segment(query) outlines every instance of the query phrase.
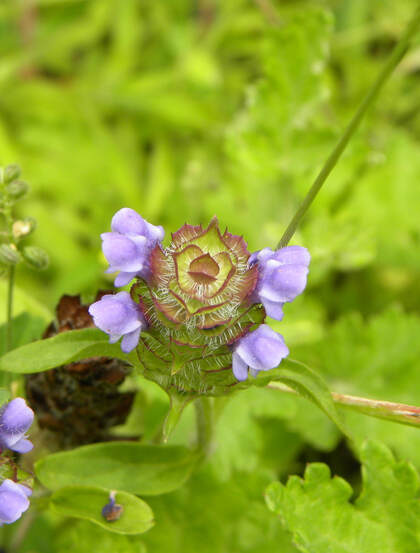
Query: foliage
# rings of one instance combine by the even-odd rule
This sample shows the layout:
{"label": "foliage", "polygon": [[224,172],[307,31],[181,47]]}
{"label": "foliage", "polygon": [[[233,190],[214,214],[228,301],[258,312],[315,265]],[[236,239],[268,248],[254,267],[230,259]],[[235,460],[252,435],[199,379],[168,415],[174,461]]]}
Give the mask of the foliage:
{"label": "foliage", "polygon": [[271,484],[267,490],[267,501],[270,509],[279,514],[286,527],[292,532],[294,542],[300,551],[313,553],[329,551],[340,553],[347,551],[389,553],[397,551],[402,553],[416,551],[419,547],[419,505],[418,500],[419,478],[417,473],[411,465],[405,462],[396,462],[387,447],[375,442],[367,442],[361,452],[363,488],[353,505],[351,486],[341,478],[331,478],[330,470],[326,465],[319,463],[310,464],[306,469],[304,479],[294,476],[289,479],[286,486],[276,483]]}

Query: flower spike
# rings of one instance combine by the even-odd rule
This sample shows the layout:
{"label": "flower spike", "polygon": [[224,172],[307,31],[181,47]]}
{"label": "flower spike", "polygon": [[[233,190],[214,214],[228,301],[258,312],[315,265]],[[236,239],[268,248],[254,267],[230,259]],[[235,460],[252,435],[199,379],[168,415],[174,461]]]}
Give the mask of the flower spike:
{"label": "flower spike", "polygon": [[207,226],[185,224],[171,235],[172,241],[166,249],[161,243],[164,233],[162,227],[153,226],[132,210],[125,208],[114,214],[111,226],[112,232],[103,234],[103,249],[111,265],[110,270],[121,270],[115,285],[123,285],[136,278],[129,294],[125,292],[105,297],[91,306],[89,310],[97,326],[110,335],[110,342],[115,342],[122,337],[121,347],[125,353],[135,348],[147,376],[166,389],[203,394],[227,393],[239,381],[247,380],[249,371],[252,375],[276,367],[289,352],[282,337],[264,323],[266,314],[279,320],[283,317],[282,304],[292,301],[305,288],[310,256],[306,249],[297,246],[287,247],[274,252],[269,247],[250,255],[243,237],[220,230],[217,218],[213,217]]}

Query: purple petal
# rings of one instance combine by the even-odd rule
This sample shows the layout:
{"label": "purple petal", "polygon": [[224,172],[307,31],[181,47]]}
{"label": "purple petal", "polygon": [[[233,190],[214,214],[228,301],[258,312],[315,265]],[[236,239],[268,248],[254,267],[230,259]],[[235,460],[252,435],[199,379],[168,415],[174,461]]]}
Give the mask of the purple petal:
{"label": "purple petal", "polygon": [[118,232],[122,234],[130,234],[146,235],[146,222],[137,212],[130,208],[123,208],[116,212],[112,219],[111,223],[111,227],[114,232]]}
{"label": "purple petal", "polygon": [[262,303],[265,309],[267,316],[268,316],[276,320],[281,321],[282,320],[284,315],[283,308],[283,303],[281,302],[275,302],[268,300],[265,298],[261,298]]}
{"label": "purple petal", "polygon": [[156,226],[151,224],[146,221],[147,233],[147,235],[150,240],[157,241],[162,241],[164,237],[165,233],[165,232],[162,226]]}
{"label": "purple petal", "polygon": [[290,354],[282,336],[274,331],[268,325],[262,324],[256,330],[248,334],[239,340],[237,345],[235,351],[248,366],[254,369],[261,370],[268,370],[277,367],[283,358]]}
{"label": "purple petal", "polygon": [[103,240],[102,249],[104,254],[110,265],[110,270],[114,271],[119,270],[126,272],[136,272],[142,269],[144,262],[144,258],[146,251],[147,239],[143,236],[138,236],[135,240],[117,233],[104,233],[102,236]]}
{"label": "purple petal", "polygon": [[138,329],[124,336],[121,343],[121,349],[124,353],[128,353],[134,349],[137,345],[138,344],[141,330],[141,328],[138,328]]}
{"label": "purple petal", "polygon": [[12,400],[3,407],[0,413],[0,426],[1,430],[5,429],[11,432],[18,432],[23,433],[27,431],[33,422],[34,416],[32,409],[28,406],[23,398],[18,397]]}
{"label": "purple petal", "polygon": [[153,225],[144,219],[135,211],[129,208],[122,208],[112,217],[111,227],[114,232],[116,232],[127,235],[141,235],[153,242],[160,241],[164,238],[164,230],[162,226],[157,226]]}
{"label": "purple petal", "polygon": [[0,412],[0,445],[4,448],[8,448],[17,451],[16,446],[24,437],[26,432],[32,424],[34,417],[34,413],[27,405],[23,398],[15,398],[3,407]]}
{"label": "purple petal", "polygon": [[247,379],[248,375],[248,366],[235,351],[232,356],[232,365],[233,373],[237,380],[239,381],[243,381]]}
{"label": "purple petal", "polygon": [[257,262],[262,263],[267,259],[268,259],[274,255],[274,253],[272,249],[267,247],[261,250],[255,251],[257,252],[252,253],[247,263],[251,266]]}
{"label": "purple petal", "polygon": [[306,248],[299,246],[288,246],[278,250],[274,252],[273,258],[277,261],[281,262],[282,264],[301,265],[309,266],[310,260],[310,256],[309,252]]}
{"label": "purple petal", "polygon": [[304,265],[282,265],[279,261],[273,260],[268,260],[259,288],[259,294],[261,298],[265,298],[272,301],[279,302],[290,302],[305,289],[307,280],[308,268]]}
{"label": "purple petal", "polygon": [[13,451],[23,454],[27,453],[33,449],[33,445],[29,440],[25,438],[21,438],[20,440],[13,445]]}
{"label": "purple petal", "polygon": [[102,330],[112,336],[123,335],[131,332],[142,326],[144,320],[139,307],[131,298],[128,292],[123,291],[113,295],[107,295],[97,302],[93,303],[89,308],[89,314],[93,317],[95,325]]}
{"label": "purple petal", "polygon": [[115,278],[114,283],[115,287],[121,287],[127,285],[132,279],[136,277],[138,273],[136,272],[122,272]]}
{"label": "purple petal", "polygon": [[31,492],[26,487],[16,483],[9,479],[5,479],[0,486],[0,523],[12,523],[19,519],[23,513],[28,509],[30,504],[28,498]]}

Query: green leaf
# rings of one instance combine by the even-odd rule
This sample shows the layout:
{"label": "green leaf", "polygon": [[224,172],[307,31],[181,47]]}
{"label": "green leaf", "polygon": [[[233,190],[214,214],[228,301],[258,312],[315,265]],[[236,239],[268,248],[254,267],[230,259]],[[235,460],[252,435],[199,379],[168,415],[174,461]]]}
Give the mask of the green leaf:
{"label": "green leaf", "polygon": [[50,496],[49,504],[53,511],[60,515],[88,520],[112,532],[124,534],[138,534],[143,533],[150,529],[154,524],[153,512],[147,503],[133,495],[125,492],[117,492],[115,498],[116,503],[122,506],[123,510],[119,519],[111,522],[107,521],[102,515],[102,509],[109,501],[110,490],[102,489],[98,487],[78,486],[70,486],[58,490]]}
{"label": "green leaf", "polygon": [[40,372],[82,359],[97,356],[113,357],[122,359],[134,365],[138,364],[135,352],[126,355],[122,352],[119,344],[109,344],[107,335],[96,329],[83,329],[61,333],[51,338],[41,340],[25,345],[7,353],[0,358],[0,370],[21,374],[26,373],[35,373]]}
{"label": "green leaf", "polygon": [[304,553],[325,553],[329,551],[336,553],[413,553],[420,550],[420,523],[419,476],[409,463],[395,461],[389,450],[383,445],[377,442],[366,442],[361,452],[363,489],[354,504],[352,500],[353,491],[350,485],[344,480],[338,477],[331,478],[329,467],[320,463],[310,464],[306,470],[304,479],[294,476],[290,477],[286,486],[276,482],[267,487],[266,498],[269,508],[279,515],[284,525],[292,534],[295,545]]}
{"label": "green leaf", "polygon": [[110,442],[83,446],[69,451],[52,454],[38,461],[35,466],[36,474],[43,485],[50,489],[55,490],[72,484],[83,485],[93,485],[126,491],[132,493],[146,495],[156,495],[169,492],[181,486],[189,477],[197,459],[196,455],[186,448],[179,446],[164,446],[144,445],[133,442]]}
{"label": "green leaf", "polygon": [[142,541],[142,537],[130,535],[119,534],[107,531],[86,521],[81,520],[73,524],[62,528],[55,541],[54,553],[67,553],[70,551],[73,553],[92,553],[92,551],[116,553],[147,553]]}

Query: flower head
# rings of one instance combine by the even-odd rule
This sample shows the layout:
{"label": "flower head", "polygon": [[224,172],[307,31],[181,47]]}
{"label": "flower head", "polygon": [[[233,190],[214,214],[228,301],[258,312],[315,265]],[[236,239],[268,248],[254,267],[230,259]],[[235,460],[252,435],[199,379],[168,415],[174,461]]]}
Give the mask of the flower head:
{"label": "flower head", "polygon": [[261,371],[269,370],[275,368],[280,364],[281,360],[290,354],[282,336],[273,330],[267,324],[262,324],[254,331],[249,333],[237,341],[234,347],[232,360],[233,372],[238,381],[246,380],[248,375],[248,369],[254,377]]}
{"label": "flower head", "polygon": [[34,420],[34,414],[31,408],[27,406],[26,401],[22,398],[15,398],[2,407],[0,411],[0,449],[9,449],[21,453],[26,453],[32,449],[34,445],[24,436]]}
{"label": "flower head", "polygon": [[297,295],[302,293],[306,285],[310,255],[307,249],[299,246],[290,246],[279,249],[273,252],[270,248],[265,248],[251,255],[249,262],[250,266],[258,265],[259,276],[255,296],[256,301],[260,301],[264,305],[267,315],[278,320],[282,320],[283,316],[283,311],[282,307],[284,303],[293,301]]}
{"label": "flower head", "polygon": [[155,226],[149,223],[133,210],[129,208],[121,208],[114,216],[111,223],[112,232],[103,233],[101,236],[103,241],[102,250],[110,265],[106,272],[112,273],[120,270],[120,274],[115,278],[115,286],[123,286],[127,284],[136,276],[148,277],[150,269],[148,259],[151,251],[156,244],[164,238],[164,229],[160,226]]}
{"label": "flower head", "polygon": [[[171,243],[165,249],[160,242],[164,231],[159,227],[153,227],[134,212],[126,209],[119,212],[113,217],[112,232],[104,236],[104,250],[113,268],[121,270],[124,283],[137,276],[129,295],[120,296],[125,308],[113,309],[120,295],[106,297],[92,305],[90,311],[97,326],[109,334],[112,342],[124,335],[122,347],[125,352],[137,346],[137,352],[146,376],[166,389],[173,388],[181,392],[213,394],[224,393],[251,374],[276,367],[289,352],[282,337],[264,323],[266,314],[279,320],[283,317],[282,305],[291,301],[305,288],[310,256],[306,249],[297,246],[287,247],[276,251],[266,248],[251,255],[243,238],[220,230],[217,218],[213,218],[206,228],[186,224],[173,234]],[[148,327],[140,335],[146,321]]]}
{"label": "flower head", "polygon": [[29,502],[28,498],[32,493],[31,489],[23,485],[16,483],[9,479],[5,479],[0,486],[0,525],[4,523],[9,524],[14,522],[20,518],[23,512],[25,512],[29,507]]}
{"label": "flower head", "polygon": [[89,308],[89,312],[92,317],[96,326],[105,332],[110,335],[109,343],[116,343],[122,336],[121,348],[123,352],[127,353],[135,348],[139,340],[140,333],[146,326],[143,315],[138,305],[131,298],[129,293],[123,291],[114,295],[112,294],[103,296],[100,300],[92,304]]}

